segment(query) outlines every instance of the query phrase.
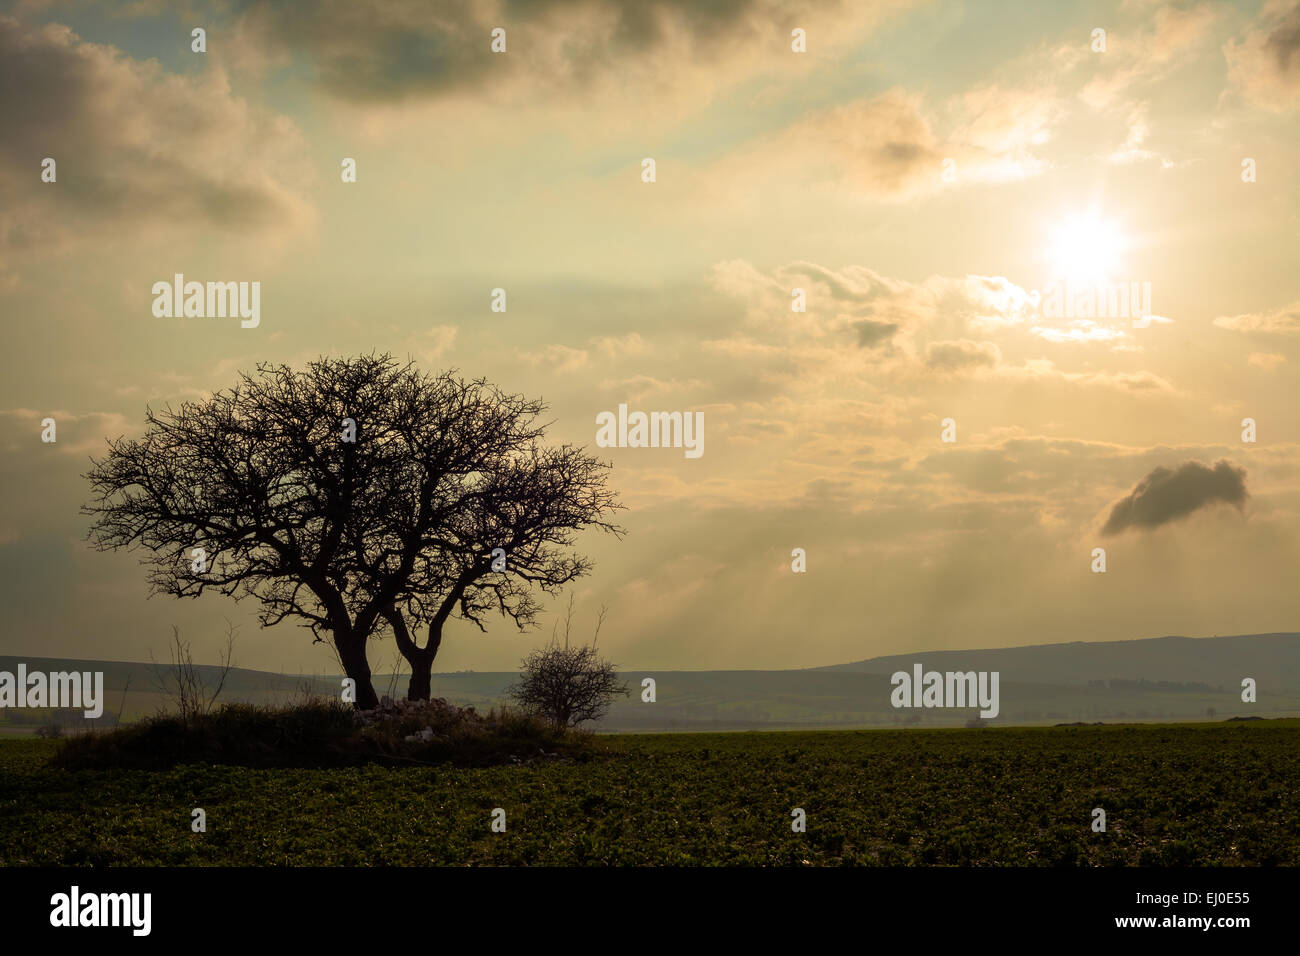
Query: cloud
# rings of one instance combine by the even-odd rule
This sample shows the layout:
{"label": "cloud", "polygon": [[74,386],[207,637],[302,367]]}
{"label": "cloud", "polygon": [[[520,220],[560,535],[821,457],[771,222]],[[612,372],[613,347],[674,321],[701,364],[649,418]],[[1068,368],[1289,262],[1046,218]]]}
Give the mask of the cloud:
{"label": "cloud", "polygon": [[1064,376],[1071,381],[1078,381],[1084,384],[1105,387],[1114,388],[1136,394],[1173,394],[1177,392],[1172,383],[1160,376],[1146,369],[1133,372],[1068,373]]}
{"label": "cloud", "polygon": [[623,396],[626,401],[637,403],[644,401],[653,396],[672,394],[678,396],[695,392],[703,387],[704,383],[699,380],[659,379],[652,376],[641,374],[622,379],[605,379],[598,385],[602,390]]}
{"label": "cloud", "polygon": [[[55,252],[82,236],[111,234],[115,242],[147,230],[192,231],[212,228],[234,234],[285,234],[310,222],[314,212],[302,190],[311,177],[303,135],[288,118],[256,110],[232,95],[225,73],[215,68],[193,78],[166,73],[156,61],[135,61],[112,46],[85,42],[65,26],[54,24],[30,30],[12,18],[0,17],[0,202],[0,254]],[[48,156],[57,162],[57,182],[41,182],[41,161]]]}
{"label": "cloud", "polygon": [[763,135],[723,156],[704,170],[703,201],[726,195],[739,202],[770,183],[831,189],[865,199],[892,202],[932,195],[959,184],[1011,182],[1037,175],[1048,167],[1033,151],[1049,141],[1052,127],[1063,117],[1063,110],[1051,91],[993,86],[976,89],[948,101],[941,115],[950,117],[946,135],[936,129],[938,119],[925,108],[921,97],[899,86],[806,115],[773,133]]}
{"label": "cloud", "polygon": [[1106,157],[1111,163],[1126,164],[1158,159],[1164,168],[1171,168],[1176,165],[1174,161],[1157,152],[1147,149],[1145,145],[1149,132],[1146,104],[1135,104],[1131,107],[1127,121],[1127,134],[1123,143]]}
{"label": "cloud", "polygon": [[1148,145],[1152,130],[1149,98],[1177,72],[1206,59],[1213,49],[1209,42],[1215,35],[1214,27],[1221,13],[1216,4],[1190,2],[1168,3],[1157,0],[1143,10],[1141,4],[1123,3],[1138,16],[1130,24],[1104,24],[1108,28],[1106,52],[1088,54],[1080,69],[1088,78],[1077,91],[1080,102],[1120,125],[1124,139],[1113,148],[1101,153],[1098,158],[1119,165],[1157,160],[1164,169],[1173,168],[1181,163]]}
{"label": "cloud", "polygon": [[1222,316],[1214,319],[1213,324],[1222,328],[1243,332],[1252,332],[1281,335],[1293,335],[1300,334],[1300,301],[1276,310],[1232,316]]}
{"label": "cloud", "polygon": [[586,349],[577,349],[560,344],[552,344],[537,350],[517,350],[517,355],[532,367],[550,367],[559,372],[571,372],[588,365],[590,356]]}
{"label": "cloud", "polygon": [[1150,27],[1108,31],[1106,52],[1090,55],[1089,62],[1096,74],[1079,92],[1080,99],[1095,109],[1121,109],[1131,114],[1135,109],[1141,111],[1142,105],[1128,96],[1134,88],[1149,86],[1164,80],[1173,72],[1192,61],[1198,46],[1213,34],[1212,29],[1219,12],[1212,3],[1160,3],[1149,15]]}
{"label": "cloud", "polygon": [[408,341],[408,346],[413,355],[427,366],[437,364],[442,357],[453,348],[458,332],[458,327],[446,325],[436,325],[425,331],[413,335]]}
{"label": "cloud", "polygon": [[897,323],[869,320],[864,320],[857,323],[852,327],[858,332],[858,344],[865,348],[874,348],[880,345],[887,343],[900,328]]}
{"label": "cloud", "polygon": [[[858,380],[867,372],[873,380],[924,388],[938,380],[970,378],[991,383],[1109,390],[1144,401],[1182,396],[1170,380],[1144,368],[1066,370],[1048,358],[1024,356],[1024,349],[1044,339],[1065,347],[1079,347],[1079,343],[1099,343],[1115,350],[1132,337],[1085,320],[1065,331],[1048,330],[1032,323],[1038,318],[1030,294],[1004,277],[971,275],[960,277],[931,276],[918,284],[890,278],[864,266],[827,267],[799,261],[766,272],[741,259],[715,264],[711,277],[714,289],[744,302],[747,328],[704,343],[705,350],[746,364],[763,388],[797,387],[810,397],[841,379]],[[792,288],[805,289],[807,313],[791,313]]]}
{"label": "cloud", "polygon": [[[836,1],[801,10],[795,19],[783,0],[534,0],[530,2],[468,1],[435,5],[417,0],[332,0],[314,5],[308,18],[293,3],[254,1],[242,11],[234,28],[241,44],[259,52],[256,58],[276,66],[300,56],[308,63],[315,83],[338,100],[369,104],[452,97],[462,94],[526,97],[550,103],[611,89],[642,92],[679,92],[707,99],[715,87],[737,83],[762,69],[790,68],[791,27],[803,26],[823,52],[847,45],[895,3],[864,5]],[[492,31],[498,26],[506,30],[506,53],[492,52]]]}
{"label": "cloud", "polygon": [[[106,438],[113,438],[137,432],[140,426],[120,413],[111,411],[76,413],[61,408],[44,411],[19,408],[15,409],[0,409],[0,421],[5,421],[4,433],[9,437],[0,447],[6,455],[15,458],[25,455],[44,455],[59,454],[83,457],[88,453],[99,453],[104,450]],[[53,418],[56,428],[56,442],[46,444],[42,441],[43,421],[47,418]]]}
{"label": "cloud", "polygon": [[1102,533],[1112,535],[1131,529],[1153,529],[1185,517],[1202,508],[1218,503],[1229,503],[1241,510],[1248,496],[1245,481],[1247,471],[1223,458],[1212,467],[1198,461],[1187,461],[1172,469],[1162,466],[1154,469],[1134,487],[1132,491],[1113,505]]}
{"label": "cloud", "polygon": [[644,355],[650,351],[650,347],[638,332],[630,332],[620,336],[608,336],[594,337],[588,341],[607,359]]}
{"label": "cloud", "polygon": [[837,105],[803,117],[776,132],[764,135],[722,157],[705,170],[708,196],[731,196],[741,200],[765,183],[808,184],[848,191],[864,199],[895,200],[936,192],[942,187],[942,160],[947,156],[922,109],[919,98],[897,87],[880,94]]}
{"label": "cloud", "polygon": [[954,172],[959,182],[1005,182],[1022,180],[1043,172],[1048,163],[1034,154],[1034,150],[1047,144],[1055,128],[1066,116],[1065,106],[1051,87],[1010,87],[993,84],[972,89],[949,103],[949,111],[958,117],[958,125],[946,139],[946,152],[955,162]]}
{"label": "cloud", "polygon": [[[714,289],[745,302],[750,324],[785,333],[793,341],[851,335],[861,346],[874,346],[902,331],[912,334],[933,330],[939,338],[961,338],[968,332],[994,332],[1025,323],[1034,309],[1028,293],[1001,276],[930,277],[920,284],[884,276],[866,266],[854,265],[832,268],[800,260],[765,273],[742,259],[715,264],[710,275]],[[791,313],[791,290],[805,289],[807,314]]]}
{"label": "cloud", "polygon": [[1285,355],[1278,353],[1266,353],[1254,352],[1249,355],[1247,360],[1250,365],[1261,368],[1267,371],[1272,371],[1285,362]]}
{"label": "cloud", "polygon": [[1138,396],[1161,395],[1176,395],[1177,391],[1171,382],[1152,372],[1145,370],[1129,372],[1067,372],[1060,369],[1050,359],[1028,359],[1021,366],[1002,365],[992,372],[997,378],[1034,382],[1046,382],[1057,381],[1065,383],[1119,390]]}
{"label": "cloud", "polygon": [[1223,53],[1228,65],[1228,95],[1234,95],[1254,106],[1275,112],[1287,111],[1300,103],[1300,2],[1289,1],[1265,3],[1258,18],[1239,40],[1231,40],[1223,46]]}
{"label": "cloud", "polygon": [[1001,353],[997,346],[992,343],[961,340],[931,343],[927,348],[925,360],[927,367],[940,372],[955,373],[971,368],[986,367],[995,367],[1000,363]]}
{"label": "cloud", "polygon": [[1066,329],[1035,326],[1030,330],[1032,334],[1054,343],[1112,342],[1126,337],[1126,332],[1109,326],[1101,325],[1090,319],[1077,319],[1069,322]]}

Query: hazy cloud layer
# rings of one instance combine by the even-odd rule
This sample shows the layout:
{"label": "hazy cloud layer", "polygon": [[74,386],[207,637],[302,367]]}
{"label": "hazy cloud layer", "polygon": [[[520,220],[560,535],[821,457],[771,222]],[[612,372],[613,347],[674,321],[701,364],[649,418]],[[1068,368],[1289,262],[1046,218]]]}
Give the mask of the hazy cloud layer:
{"label": "hazy cloud layer", "polygon": [[[707,343],[709,347],[739,357],[802,370],[805,379],[818,379],[855,364],[897,377],[926,379],[970,376],[1018,382],[1113,388],[1135,395],[1172,394],[1177,390],[1168,379],[1147,369],[1071,370],[1032,352],[1040,338],[1066,348],[1082,348],[1095,343],[1107,346],[1132,339],[1130,331],[1084,319],[1045,328],[1028,292],[1002,276],[932,276],[917,284],[885,276],[861,264],[835,268],[799,261],[765,272],[744,260],[735,260],[714,265],[710,278],[716,289],[745,303],[748,325],[726,340]],[[805,290],[807,313],[791,313],[793,289]],[[998,342],[1017,342],[1026,355],[1016,362]]]}
{"label": "hazy cloud layer", "polygon": [[[704,411],[707,453],[689,461],[677,449],[601,448],[628,511],[628,539],[592,542],[597,570],[576,589],[580,609],[610,604],[609,654],[626,665],[778,667],[829,663],[915,649],[1286,628],[1300,611],[1290,579],[1300,562],[1300,420],[1294,415],[1300,322],[1292,158],[1300,130],[1258,109],[1293,105],[1295,3],[1114,1],[1085,18],[1061,6],[842,3],[793,7],[779,0],[328,2],[311,7],[264,2],[31,3],[0,26],[0,273],[0,294],[12,370],[0,382],[0,497],[14,505],[0,521],[0,592],[16,651],[147,660],[177,623],[206,661],[215,658],[226,614],[252,626],[251,608],[222,601],[152,603],[135,558],[84,549],[85,458],[109,436],[139,430],[146,406],[203,397],[258,363],[389,350],[432,371],[450,366],[548,403],[548,441],[592,446],[596,414],[619,408]],[[152,316],[150,284],[182,269],[188,278],[262,281],[262,325]],[[1119,282],[1151,280],[1156,316],[1065,313],[1034,304],[1033,289],[1103,261]],[[486,635],[451,634],[437,661],[445,670],[513,668],[530,643],[503,624]],[[306,634],[282,627],[245,644],[240,664],[298,673],[332,665]],[[1093,577],[1088,558],[1104,525],[1118,573]],[[1058,235],[1093,212],[1115,235]],[[189,52],[189,29],[208,26],[208,54]],[[58,159],[59,183],[40,183],[40,159]],[[508,54],[489,52],[494,26],[508,29]],[[792,27],[808,29],[808,54],[790,52]],[[1258,158],[1258,182],[1240,180],[1242,157]],[[358,182],[340,181],[341,158],[357,158]],[[808,549],[808,574],[791,572],[794,546]],[[490,311],[494,288],[509,289],[509,312]],[[40,440],[44,417],[58,419],[58,444]],[[1092,27],[1107,28],[1107,51],[1090,50]],[[657,159],[657,181],[641,181],[642,157]],[[1244,417],[1258,421],[1258,442],[1243,442]]]}

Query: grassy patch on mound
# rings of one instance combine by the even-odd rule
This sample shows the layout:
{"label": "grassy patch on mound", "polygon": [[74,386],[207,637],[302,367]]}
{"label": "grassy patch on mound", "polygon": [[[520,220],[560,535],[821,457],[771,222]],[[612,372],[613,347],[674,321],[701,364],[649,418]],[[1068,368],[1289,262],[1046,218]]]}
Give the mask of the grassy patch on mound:
{"label": "grassy patch on mound", "polygon": [[185,764],[213,764],[263,768],[286,767],[342,767],[374,762],[415,765],[448,763],[468,767],[585,758],[594,750],[591,735],[576,731],[556,731],[545,721],[513,711],[493,711],[485,715],[438,700],[423,702],[387,702],[374,711],[358,712],[338,701],[313,701],[281,708],[231,703],[206,714],[187,717],[159,716],[105,733],[86,734],[67,739],[51,760],[52,767],[71,770],[106,769],[162,770]]}

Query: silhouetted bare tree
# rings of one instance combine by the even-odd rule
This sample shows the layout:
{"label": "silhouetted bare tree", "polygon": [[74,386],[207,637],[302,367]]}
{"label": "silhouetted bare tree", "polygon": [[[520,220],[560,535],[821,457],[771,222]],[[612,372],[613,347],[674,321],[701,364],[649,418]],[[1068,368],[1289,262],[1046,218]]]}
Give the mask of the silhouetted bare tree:
{"label": "silhouetted bare tree", "polygon": [[[366,650],[368,640],[390,628],[412,671],[408,697],[428,699],[431,670],[447,619],[459,616],[484,629],[485,615],[497,610],[524,628],[539,612],[533,588],[552,593],[591,569],[588,559],[570,553],[575,533],[590,527],[623,534],[608,518],[620,505],[605,484],[607,466],[572,447],[541,447],[543,404],[447,372],[433,377],[386,355],[312,361],[304,370],[266,363],[205,401],[147,411],[144,437],[111,440],[106,458],[92,462],[91,540],[99,549],[143,548],[153,592],[194,598],[208,590],[260,600],[263,627],[292,617],[304,620],[319,642],[329,639],[347,676],[355,680],[360,709],[377,705]],[[428,631],[423,647],[417,641],[418,628]]]}

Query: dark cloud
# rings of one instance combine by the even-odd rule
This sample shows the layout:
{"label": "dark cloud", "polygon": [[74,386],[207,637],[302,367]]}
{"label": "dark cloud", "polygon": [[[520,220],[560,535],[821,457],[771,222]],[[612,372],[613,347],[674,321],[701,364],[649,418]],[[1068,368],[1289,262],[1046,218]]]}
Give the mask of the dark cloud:
{"label": "dark cloud", "polygon": [[869,320],[864,320],[854,324],[853,328],[858,332],[858,344],[865,348],[872,348],[888,342],[899,329],[899,325],[895,323]]}
{"label": "dark cloud", "polygon": [[1279,73],[1289,74],[1293,65],[1293,61],[1300,52],[1300,4],[1297,4],[1286,17],[1269,35],[1265,43],[1265,49],[1275,60]]}
{"label": "dark cloud", "polygon": [[1197,510],[1219,502],[1235,505],[1240,511],[1248,495],[1245,482],[1246,470],[1224,459],[1215,463],[1213,467],[1197,461],[1187,461],[1172,469],[1162,466],[1154,469],[1134,487],[1131,492],[1112,506],[1102,534],[1113,535],[1132,528],[1153,529],[1187,516]]}

